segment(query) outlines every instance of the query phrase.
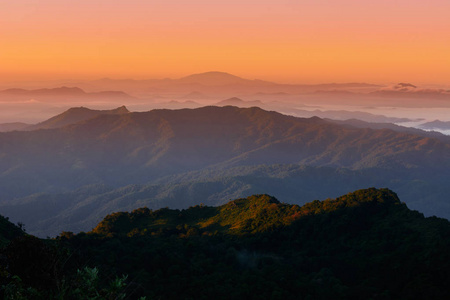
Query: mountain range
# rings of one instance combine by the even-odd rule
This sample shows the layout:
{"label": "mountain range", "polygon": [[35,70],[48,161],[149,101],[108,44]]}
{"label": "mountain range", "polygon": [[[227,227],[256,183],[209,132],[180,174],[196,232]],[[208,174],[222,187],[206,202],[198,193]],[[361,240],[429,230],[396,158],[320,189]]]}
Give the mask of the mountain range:
{"label": "mountain range", "polygon": [[[65,83],[66,85],[75,86],[94,92],[109,90],[120,90],[139,98],[148,99],[163,97],[172,97],[179,98],[192,94],[195,100],[219,100],[225,98],[235,97],[256,99],[263,98],[267,100],[281,100],[291,102],[311,104],[325,104],[356,105],[400,107],[450,107],[450,94],[447,89],[439,88],[424,88],[408,83],[399,83],[392,86],[388,86],[366,83],[336,83],[314,84],[286,84],[256,79],[248,79],[224,72],[205,72],[176,79],[167,78],[163,79],[134,80],[130,79],[111,79],[107,78],[91,81],[74,81]],[[203,95],[212,95],[207,97]]]}
{"label": "mountain range", "polygon": [[228,106],[247,107],[261,107],[263,104],[264,103],[258,100],[249,101],[245,101],[239,98],[235,97],[227,99],[218,102],[214,105],[221,106]]}
{"label": "mountain range", "polygon": [[435,120],[433,121],[424,123],[419,126],[421,128],[430,130],[434,129],[449,130],[450,130],[450,121],[445,121]]}
{"label": "mountain range", "polygon": [[71,87],[61,86],[63,87],[51,88],[46,88],[30,90],[25,89],[13,88],[0,91],[0,99],[3,101],[8,101],[12,102],[17,101],[30,101],[30,100],[42,102],[57,102],[55,103],[74,102],[99,101],[104,100],[115,103],[116,102],[125,103],[137,99],[121,91],[110,91],[86,92],[78,87]]}
{"label": "mountain range", "polygon": [[[276,111],[285,114],[304,118],[316,116],[323,118],[338,120],[359,119],[367,122],[384,123],[396,123],[411,122],[415,120],[405,118],[391,117],[387,117],[383,115],[378,115],[360,111],[305,109],[309,107],[297,108],[298,105],[275,101],[267,102],[263,102],[259,100],[245,100],[235,97],[216,102],[212,104],[218,106],[259,107],[268,110]],[[17,130],[28,130],[40,128],[45,128],[49,123],[54,122],[58,119],[67,119],[64,124],[74,123],[73,121],[89,118],[95,114],[101,112],[105,113],[114,110],[95,110],[82,107],[75,107],[58,115],[32,125],[27,123],[19,122],[0,123],[0,132],[5,132]],[[140,111],[148,107],[155,109],[170,109],[197,108],[205,106],[197,102],[190,100],[180,101],[172,100],[170,101],[135,104],[131,105],[135,110]],[[69,114],[74,115],[74,120],[72,121],[64,115]],[[35,107],[32,118],[37,118]],[[36,106],[40,103],[34,103]],[[53,110],[61,110],[56,108]],[[78,108],[78,113],[76,114]]]}
{"label": "mountain range", "polygon": [[254,80],[242,78],[228,73],[215,71],[189,75],[181,78],[175,79],[166,78],[162,79],[133,80],[129,79],[124,80],[120,79],[112,79],[106,78],[98,80],[86,82],[70,82],[70,84],[89,89],[104,90],[117,89],[129,92],[134,91],[141,95],[155,93],[190,93],[194,91],[198,93],[213,95],[221,97],[233,94],[250,93],[277,93],[281,92],[290,93],[298,93],[313,92],[317,90],[338,89],[375,89],[381,87],[378,85],[363,83],[351,83],[335,84],[337,83],[311,85],[303,84],[283,84],[256,79]]}
{"label": "mountain range", "polygon": [[265,100],[281,100],[300,103],[315,104],[363,105],[374,106],[407,107],[450,107],[450,93],[448,89],[438,88],[424,88],[408,83],[401,83],[391,86],[387,86],[365,83],[337,83],[315,84],[285,84],[255,79],[253,80],[244,78],[224,72],[206,72],[190,75],[176,79],[171,78],[138,80],[130,79],[114,79],[106,78],[88,81],[70,81],[54,83],[55,87],[51,88],[30,89],[12,88],[0,91],[0,100],[5,101],[19,100],[24,101],[32,99],[45,102],[68,102],[89,104],[85,101],[99,101],[129,104],[133,102],[145,102],[169,98],[176,99],[183,98],[193,100],[218,100],[228,97],[249,97],[253,99],[261,97]]}
{"label": "mountain range", "polygon": [[0,209],[15,222],[20,221],[27,224],[30,231],[42,235],[59,233],[65,225],[71,231],[87,230],[106,214],[114,211],[133,209],[145,204],[152,208],[171,207],[183,208],[195,203],[199,197],[209,200],[208,205],[218,205],[231,198],[244,196],[250,193],[272,193],[284,201],[304,203],[307,197],[322,197],[373,185],[395,187],[407,203],[429,215],[450,216],[450,208],[443,195],[449,191],[445,183],[450,177],[450,144],[448,139],[435,137],[425,132],[405,132],[388,129],[361,128],[350,124],[342,124],[318,118],[296,118],[258,108],[216,107],[209,106],[196,109],[166,110],[154,110],[146,112],[130,112],[124,107],[109,111],[95,111],[82,108],[72,109],[43,123],[39,130],[0,133]]}
{"label": "mountain range", "polygon": [[73,124],[94,118],[98,116],[106,114],[106,115],[113,114],[111,115],[119,114],[117,115],[130,113],[124,105],[115,109],[109,110],[94,110],[83,107],[77,107],[71,108],[63,113],[51,118],[47,120],[34,125],[32,125],[22,129],[28,131],[40,129],[51,129],[58,128]]}

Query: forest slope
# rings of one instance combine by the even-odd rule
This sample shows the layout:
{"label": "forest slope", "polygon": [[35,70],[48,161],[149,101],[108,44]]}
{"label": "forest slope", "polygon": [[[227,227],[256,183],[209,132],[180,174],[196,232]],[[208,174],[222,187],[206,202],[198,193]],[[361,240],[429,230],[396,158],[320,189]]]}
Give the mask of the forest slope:
{"label": "forest slope", "polygon": [[301,206],[285,204],[267,195],[257,195],[231,201],[219,207],[197,206],[184,210],[161,209],[154,211],[142,207],[130,213],[115,213],[108,216],[91,232],[74,236],[69,233],[61,235],[60,241],[75,249],[80,249],[82,257],[86,257],[107,274],[128,273],[142,289],[143,294],[160,299],[185,298],[207,299],[212,297],[220,299],[259,299],[263,298],[286,299],[303,299],[309,297],[316,299],[366,299],[370,298],[391,299],[443,299],[449,296],[450,254],[450,223],[446,220],[435,218],[424,218],[422,214],[408,209],[393,192],[387,189],[375,189],[371,188],[354,192],[337,198],[323,201],[314,201]]}

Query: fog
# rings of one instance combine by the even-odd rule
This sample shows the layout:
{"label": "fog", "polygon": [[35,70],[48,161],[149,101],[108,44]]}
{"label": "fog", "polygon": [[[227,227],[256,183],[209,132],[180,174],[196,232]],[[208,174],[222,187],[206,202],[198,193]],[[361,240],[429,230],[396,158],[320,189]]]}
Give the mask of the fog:
{"label": "fog", "polygon": [[424,88],[408,83],[382,86],[362,83],[306,85],[289,85],[244,79],[226,73],[210,72],[177,79],[145,80],[112,80],[106,79],[90,81],[69,81],[29,83],[25,86],[18,83],[17,88],[10,86],[6,89],[0,90],[0,124],[18,122],[33,124],[43,121],[61,113],[72,107],[85,107],[102,110],[111,109],[124,105],[131,111],[146,111],[154,109],[170,109],[195,108],[207,105],[232,105],[242,107],[258,106],[264,109],[299,117],[317,117],[339,120],[355,119],[375,123],[393,123],[398,125],[436,131],[450,135],[450,124],[423,124],[437,120],[444,122],[450,122],[450,93],[447,88],[437,86]]}

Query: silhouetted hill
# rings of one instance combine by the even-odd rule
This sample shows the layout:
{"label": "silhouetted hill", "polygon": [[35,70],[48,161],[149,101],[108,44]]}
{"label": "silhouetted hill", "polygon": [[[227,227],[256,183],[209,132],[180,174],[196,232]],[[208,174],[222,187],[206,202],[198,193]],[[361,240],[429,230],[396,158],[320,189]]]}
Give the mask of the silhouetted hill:
{"label": "silhouetted hill", "polygon": [[204,73],[194,74],[181,78],[177,80],[178,82],[189,83],[195,83],[210,86],[235,85],[236,84],[247,84],[252,82],[252,80],[244,79],[240,77],[228,73],[222,72],[206,72]]}
{"label": "silhouetted hill", "polygon": [[251,107],[255,106],[259,107],[263,104],[261,101],[257,100],[249,101],[245,101],[239,98],[235,97],[233,97],[216,103],[217,106],[226,106],[228,105],[240,107]]}
{"label": "silhouetted hill", "polygon": [[31,126],[24,129],[28,130],[47,129],[57,128],[83,121],[105,114],[111,114],[116,115],[125,114],[129,113],[128,109],[124,105],[115,109],[109,110],[94,110],[83,107],[70,108],[70,109],[58,115],[47,120]]}
{"label": "silhouetted hill", "polygon": [[1,215],[0,216],[0,249],[7,244],[12,240],[17,237],[24,235],[24,232],[17,226],[10,222],[8,218],[6,218]]}
{"label": "silhouetted hill", "polygon": [[33,125],[29,124],[20,122],[14,122],[12,123],[4,123],[0,124],[0,132],[6,132],[10,131],[21,130]]}

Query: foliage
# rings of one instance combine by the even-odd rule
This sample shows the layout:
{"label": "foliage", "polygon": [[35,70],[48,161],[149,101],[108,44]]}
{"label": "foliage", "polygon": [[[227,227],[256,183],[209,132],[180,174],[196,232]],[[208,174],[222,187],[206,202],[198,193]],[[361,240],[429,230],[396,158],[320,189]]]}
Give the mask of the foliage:
{"label": "foliage", "polygon": [[[235,200],[218,207],[199,205],[183,210],[139,208],[129,213],[115,213],[108,216],[91,232],[75,234],[64,232],[57,239],[44,241],[45,247],[29,237],[24,248],[48,249],[35,252],[37,256],[28,258],[28,263],[38,259],[48,263],[55,260],[55,253],[65,253],[70,257],[62,270],[53,285],[44,287],[46,283],[30,281],[19,272],[8,268],[9,274],[3,282],[4,292],[16,290],[18,295],[37,293],[50,299],[62,295],[67,299],[138,299],[144,296],[151,299],[403,299],[446,299],[450,297],[450,225],[448,221],[434,217],[426,218],[418,212],[409,210],[391,190],[371,188],[354,192],[337,198],[310,202],[303,206],[285,204],[267,195],[256,195]],[[50,249],[59,250],[50,255],[43,255]],[[29,257],[22,253],[20,260]],[[129,273],[129,277],[115,275]]]}
{"label": "foliage", "polygon": [[441,299],[450,295],[450,258],[449,221],[436,218],[424,218],[422,214],[409,210],[391,190],[372,188],[351,193],[338,198],[312,202],[302,206],[284,204],[267,195],[257,195],[232,201],[220,207],[195,206],[185,210],[160,209],[155,211],[145,208],[128,213],[117,213],[107,216],[92,232],[75,236],[66,242],[83,250],[84,255],[95,258],[99,265],[113,273],[128,273],[145,287],[145,294],[153,298],[171,299],[175,298],[194,299],[265,298],[282,299],[359,299],[363,298],[386,299]]}
{"label": "foliage", "polygon": [[8,218],[6,218],[0,215],[0,248],[5,245],[10,241],[15,238],[24,234],[24,231],[23,231],[17,226],[10,222]]}
{"label": "foliage", "polygon": [[423,170],[397,170],[389,171],[378,169],[358,171],[341,168],[317,167],[289,164],[263,165],[239,167],[221,170],[203,170],[172,177],[162,178],[158,184],[135,184],[117,188],[107,187],[103,185],[90,185],[75,191],[59,194],[41,194],[22,199],[16,199],[9,204],[0,205],[0,210],[16,221],[25,218],[28,232],[42,237],[49,236],[56,236],[62,231],[70,231],[77,232],[90,230],[97,225],[99,220],[110,213],[120,211],[131,211],[145,206],[153,210],[165,207],[184,209],[202,202],[208,206],[216,206],[224,204],[233,199],[264,193],[276,195],[278,200],[287,203],[302,205],[313,199],[322,199],[339,196],[349,191],[368,186],[390,186],[410,208],[418,210],[428,216],[433,215],[444,217],[450,216],[445,212],[450,210],[450,205],[444,200],[450,192],[450,185],[447,184],[450,172],[442,172],[428,173]]}
{"label": "foliage", "polygon": [[125,299],[126,295],[124,291],[127,284],[127,276],[116,277],[108,282],[99,276],[99,268],[86,266],[76,270],[76,266],[79,261],[73,253],[69,254],[69,249],[58,244],[53,241],[44,241],[32,236],[25,236],[14,239],[6,248],[1,250],[2,266],[0,277],[0,298],[9,299],[83,299],[99,300],[108,299]]}

